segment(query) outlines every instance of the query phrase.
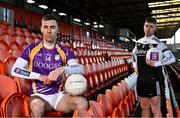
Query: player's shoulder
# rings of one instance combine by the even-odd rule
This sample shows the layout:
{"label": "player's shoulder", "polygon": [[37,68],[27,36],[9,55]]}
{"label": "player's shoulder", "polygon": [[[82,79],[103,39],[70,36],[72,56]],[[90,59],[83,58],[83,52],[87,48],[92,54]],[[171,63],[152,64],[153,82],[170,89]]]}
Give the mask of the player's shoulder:
{"label": "player's shoulder", "polygon": [[140,38],[137,42],[138,43],[147,44],[151,43],[152,44],[158,44],[162,42],[157,38],[157,37],[153,35],[154,36]]}
{"label": "player's shoulder", "polygon": [[56,44],[59,46],[57,47],[61,47],[59,48],[65,52],[70,51],[70,49],[62,45],[62,44],[58,42]]}
{"label": "player's shoulder", "polygon": [[32,50],[32,49],[37,47],[38,46],[43,42],[40,41],[38,42],[32,43],[27,45],[25,48],[26,49]]}
{"label": "player's shoulder", "polygon": [[160,39],[155,36],[152,36],[151,39],[153,41],[158,42],[156,43],[161,43]]}
{"label": "player's shoulder", "polygon": [[137,42],[139,42],[146,39],[144,38],[146,37],[143,37],[137,40]]}
{"label": "player's shoulder", "polygon": [[147,40],[145,39],[147,38],[143,37],[139,39],[138,39],[136,43],[143,43]]}
{"label": "player's shoulder", "polygon": [[61,45],[61,43],[60,42],[56,42],[56,44],[61,50],[65,51],[66,50],[65,46]]}

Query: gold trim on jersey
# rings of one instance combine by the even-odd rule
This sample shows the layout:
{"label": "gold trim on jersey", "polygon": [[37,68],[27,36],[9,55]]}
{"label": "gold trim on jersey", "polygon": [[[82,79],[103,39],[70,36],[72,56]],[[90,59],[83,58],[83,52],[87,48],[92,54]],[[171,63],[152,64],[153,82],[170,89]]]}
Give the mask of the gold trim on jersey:
{"label": "gold trim on jersey", "polygon": [[[29,70],[30,71],[32,71],[33,63],[34,55],[35,57],[36,53],[40,51],[40,50],[43,46],[43,45],[41,42],[40,44],[33,48],[30,53],[29,58],[30,56]],[[32,81],[32,85],[33,93],[36,94],[37,92],[36,85],[35,81]]]}
{"label": "gold trim on jersey", "polygon": [[60,45],[56,44],[56,48],[60,55],[62,59],[63,64],[65,67],[66,63],[66,56],[64,52],[59,46]]}

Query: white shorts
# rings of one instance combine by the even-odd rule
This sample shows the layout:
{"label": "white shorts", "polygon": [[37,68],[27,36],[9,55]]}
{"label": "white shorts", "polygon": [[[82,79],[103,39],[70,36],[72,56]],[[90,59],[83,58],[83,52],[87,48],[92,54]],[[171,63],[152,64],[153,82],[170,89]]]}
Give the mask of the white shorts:
{"label": "white shorts", "polygon": [[34,96],[38,96],[49,103],[54,109],[55,111],[56,109],[56,108],[60,100],[64,94],[64,91],[60,91],[62,92],[59,92],[55,94],[46,95],[37,93],[38,94],[32,94],[31,97]]}

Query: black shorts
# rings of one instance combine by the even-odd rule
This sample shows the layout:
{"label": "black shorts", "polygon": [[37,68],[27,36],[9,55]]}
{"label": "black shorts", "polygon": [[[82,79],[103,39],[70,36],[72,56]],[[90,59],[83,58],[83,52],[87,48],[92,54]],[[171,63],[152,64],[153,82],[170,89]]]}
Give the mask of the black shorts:
{"label": "black shorts", "polygon": [[160,82],[159,81],[155,81],[154,79],[154,81],[146,82],[139,79],[137,81],[137,93],[139,97],[148,97],[148,98],[161,95],[160,88]]}

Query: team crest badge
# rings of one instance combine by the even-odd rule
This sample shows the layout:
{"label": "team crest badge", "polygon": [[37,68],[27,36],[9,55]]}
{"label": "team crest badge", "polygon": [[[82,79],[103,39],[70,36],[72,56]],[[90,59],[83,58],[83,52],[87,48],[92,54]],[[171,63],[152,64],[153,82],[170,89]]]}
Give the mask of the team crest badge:
{"label": "team crest badge", "polygon": [[60,59],[60,55],[55,55],[55,60],[59,60]]}

